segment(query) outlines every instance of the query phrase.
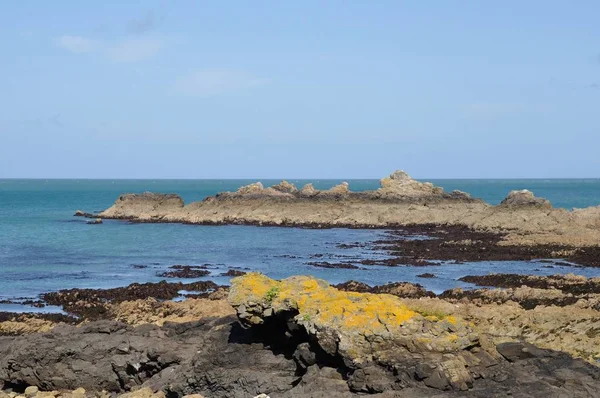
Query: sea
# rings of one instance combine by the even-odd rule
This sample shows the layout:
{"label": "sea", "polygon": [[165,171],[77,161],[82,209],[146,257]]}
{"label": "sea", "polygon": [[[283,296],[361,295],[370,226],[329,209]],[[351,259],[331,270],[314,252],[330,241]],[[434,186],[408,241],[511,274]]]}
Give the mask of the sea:
{"label": "sea", "polygon": [[[211,279],[220,284],[229,284],[230,278],[220,275],[231,269],[259,271],[273,278],[281,278],[298,274],[311,274],[334,283],[355,280],[374,285],[398,281],[416,282],[437,293],[453,287],[471,288],[469,284],[457,280],[462,276],[492,273],[519,273],[536,274],[573,273],[588,276],[600,276],[600,269],[581,267],[557,266],[552,269],[536,267],[535,262],[517,261],[495,261],[447,264],[429,269],[410,266],[387,267],[381,266],[364,266],[360,269],[325,269],[306,264],[312,261],[359,261],[366,258],[385,258],[387,254],[359,246],[349,249],[339,248],[339,244],[366,243],[386,237],[387,231],[336,228],[323,230],[296,228],[244,226],[209,226],[170,224],[141,224],[106,219],[102,225],[88,225],[84,219],[73,217],[74,211],[98,212],[111,206],[118,196],[124,193],[138,193],[147,191],[180,194],[187,203],[224,191],[233,191],[255,180],[74,180],[0,179],[0,302],[37,298],[41,293],[70,288],[107,288],[125,286],[134,282],[155,282],[165,279],[157,275],[174,265],[206,265],[211,273],[203,279]],[[530,189],[538,196],[548,198],[555,207],[570,209],[600,205],[600,179],[428,180],[448,191],[459,189],[494,204],[499,203],[511,189]],[[61,310],[53,307],[37,308],[14,303],[0,305],[0,311],[31,312]],[[379,180],[347,180],[353,192],[379,188]],[[300,186],[311,181],[318,189],[328,189],[343,180],[288,180]],[[434,272],[438,278],[424,279],[416,276],[424,272]],[[261,180],[266,187],[280,180]]]}

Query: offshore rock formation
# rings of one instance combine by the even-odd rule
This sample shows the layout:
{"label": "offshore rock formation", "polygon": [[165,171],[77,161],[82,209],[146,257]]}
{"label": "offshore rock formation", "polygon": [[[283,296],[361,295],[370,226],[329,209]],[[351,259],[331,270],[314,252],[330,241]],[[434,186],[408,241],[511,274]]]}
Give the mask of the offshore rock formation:
{"label": "offshore rock formation", "polygon": [[[317,190],[310,183],[300,189],[285,181],[266,189],[260,182],[239,188],[236,192],[227,192],[185,205],[180,196],[147,193],[121,195],[113,206],[97,215],[103,218],[121,219],[142,222],[170,222],[200,224],[238,224],[325,227],[336,227],[379,228],[430,224],[462,226],[478,231],[504,233],[502,244],[527,245],[561,244],[575,247],[599,245],[600,240],[600,207],[595,207],[570,211],[552,208],[547,200],[535,197],[530,191],[512,191],[499,206],[492,206],[463,192],[455,191],[448,193],[430,183],[419,182],[411,178],[403,171],[398,171],[381,180],[381,187],[375,191],[352,192],[348,184],[344,183],[325,191]],[[90,215],[80,211],[79,215]]]}

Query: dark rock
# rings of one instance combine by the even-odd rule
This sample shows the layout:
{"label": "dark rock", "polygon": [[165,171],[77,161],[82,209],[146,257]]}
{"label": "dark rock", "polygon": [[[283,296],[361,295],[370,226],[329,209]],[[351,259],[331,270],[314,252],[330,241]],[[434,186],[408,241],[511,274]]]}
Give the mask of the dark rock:
{"label": "dark rock", "polygon": [[[577,398],[590,397],[600,389],[600,369],[562,353],[539,349],[522,343],[498,345],[498,350],[513,361],[499,360],[484,361],[481,351],[476,352],[473,358],[465,357],[468,368],[477,376],[471,384],[457,385],[436,367],[418,362],[411,364],[400,362],[393,369],[374,363],[355,369],[349,369],[315,353],[306,342],[279,338],[286,326],[273,324],[244,329],[231,317],[216,319],[207,319],[186,324],[145,325],[135,328],[115,322],[103,321],[93,322],[83,327],[59,326],[50,333],[16,337],[0,337],[0,386],[36,386],[43,390],[84,388],[90,392],[104,389],[118,394],[142,386],[165,391],[167,396],[180,397],[186,394],[197,393],[214,398],[251,397],[265,392],[274,397],[287,398],[302,396],[329,398],[343,397],[347,398],[380,392],[386,397],[416,398],[421,397],[475,397],[525,396],[539,398],[561,396]],[[471,388],[467,391],[443,391]]]}
{"label": "dark rock", "polygon": [[535,347],[529,344],[517,342],[507,342],[496,345],[497,351],[506,359],[511,362],[535,357],[534,353],[536,352]]}
{"label": "dark rock", "polygon": [[175,265],[175,266],[168,267],[174,270],[170,271],[160,272],[156,275],[160,277],[171,278],[198,278],[210,275],[210,271],[206,270],[204,266]]}
{"label": "dark rock", "polygon": [[418,380],[422,380],[431,377],[435,369],[435,367],[430,364],[424,363],[419,363],[415,368],[415,378]]}
{"label": "dark rock", "polygon": [[321,262],[308,262],[305,264],[309,265],[322,268],[339,269],[358,269],[360,268],[350,263],[343,262],[339,263]]}
{"label": "dark rock", "polygon": [[317,360],[316,353],[311,350],[310,344],[305,342],[299,345],[294,352],[293,357],[299,367],[304,369],[316,364]]}
{"label": "dark rock", "polygon": [[229,269],[227,272],[223,273],[220,274],[220,276],[230,277],[234,277],[241,276],[246,274],[246,272],[238,270],[233,269]]}
{"label": "dark rock", "polygon": [[188,283],[169,283],[165,281],[155,283],[147,283],[143,284],[135,283],[125,287],[106,289],[70,289],[46,293],[40,296],[47,304],[61,306],[68,312],[89,320],[105,319],[109,316],[108,303],[114,303],[151,298],[162,300],[172,299],[179,296],[179,291],[184,290],[203,292],[212,292],[220,286],[211,281],[200,281]]}
{"label": "dark rock", "polygon": [[431,273],[425,273],[417,275],[417,277],[424,278],[436,278],[436,275]]}
{"label": "dark rock", "polygon": [[440,390],[447,390],[451,388],[450,384],[448,380],[444,374],[439,371],[435,370],[430,376],[423,380],[426,386]]}

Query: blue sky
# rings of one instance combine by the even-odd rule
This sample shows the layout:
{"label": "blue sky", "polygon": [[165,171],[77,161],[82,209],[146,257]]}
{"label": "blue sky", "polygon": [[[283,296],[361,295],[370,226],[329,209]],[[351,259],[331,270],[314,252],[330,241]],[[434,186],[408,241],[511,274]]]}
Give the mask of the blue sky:
{"label": "blue sky", "polygon": [[390,1],[214,2],[184,1],[60,1],[3,2],[0,8],[0,177],[177,178],[361,178],[380,177],[400,168],[420,178],[600,177],[600,5],[597,1],[411,2]]}

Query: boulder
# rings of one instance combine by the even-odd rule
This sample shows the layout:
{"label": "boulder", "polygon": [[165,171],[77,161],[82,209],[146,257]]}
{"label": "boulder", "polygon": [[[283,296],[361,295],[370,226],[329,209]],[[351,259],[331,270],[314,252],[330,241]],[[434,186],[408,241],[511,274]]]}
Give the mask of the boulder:
{"label": "boulder", "polygon": [[525,189],[523,190],[515,190],[511,191],[505,199],[501,203],[501,205],[508,206],[533,206],[546,207],[550,208],[552,207],[549,201],[543,198],[537,197],[530,190]]}

